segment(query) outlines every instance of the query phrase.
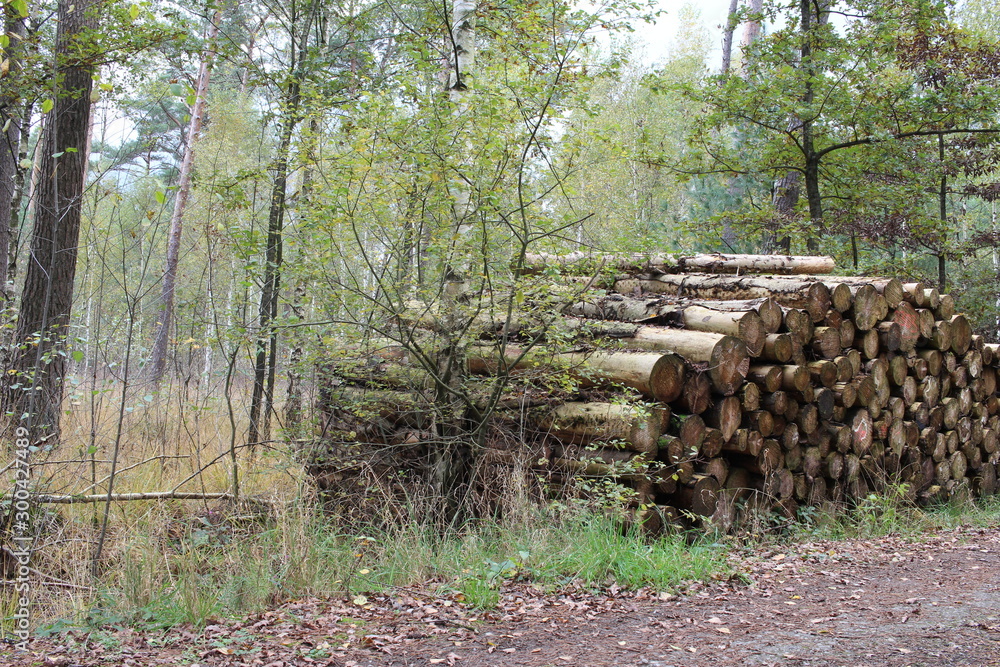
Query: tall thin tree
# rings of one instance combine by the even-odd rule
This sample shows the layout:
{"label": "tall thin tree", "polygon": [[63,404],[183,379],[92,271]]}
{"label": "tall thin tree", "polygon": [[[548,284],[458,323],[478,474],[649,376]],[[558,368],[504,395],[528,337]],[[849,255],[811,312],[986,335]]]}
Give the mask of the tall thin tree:
{"label": "tall thin tree", "polygon": [[190,195],[196,143],[201,133],[208,91],[222,15],[223,6],[221,0],[209,0],[208,9],[214,9],[208,30],[206,44],[200,64],[185,146],[180,168],[174,205],[169,228],[158,320],[151,355],[149,377],[153,384],[158,386],[161,382],[165,371],[174,307],[177,274],[182,236],[184,215]]}
{"label": "tall thin tree", "polygon": [[284,221],[292,139],[296,128],[302,116],[302,83],[313,23],[320,9],[318,0],[309,0],[304,12],[300,12],[300,3],[292,2],[289,6],[291,38],[291,55],[287,72],[287,86],[284,91],[278,147],[273,169],[273,177],[268,219],[263,281],[258,312],[258,329],[255,343],[254,382],[251,400],[248,444],[252,447],[269,439],[276,371],[278,331],[274,324],[277,317],[283,252]]}
{"label": "tall thin tree", "polygon": [[16,210],[19,206],[18,190],[23,183],[23,169],[20,164],[20,152],[23,118],[21,114],[23,107],[21,99],[20,83],[17,79],[21,65],[21,56],[26,29],[26,16],[16,9],[14,3],[5,3],[2,10],[4,19],[4,32],[9,42],[2,52],[3,65],[0,69],[0,80],[4,81],[0,95],[0,125],[4,129],[0,134],[0,292],[5,297],[9,296],[7,286],[12,223],[16,218]]}

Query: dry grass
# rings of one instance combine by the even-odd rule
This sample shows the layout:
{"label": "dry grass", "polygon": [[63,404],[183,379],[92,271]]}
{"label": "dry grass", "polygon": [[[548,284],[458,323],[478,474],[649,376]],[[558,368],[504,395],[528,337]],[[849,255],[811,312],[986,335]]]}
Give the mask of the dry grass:
{"label": "dry grass", "polygon": [[[120,623],[146,629],[185,623],[200,625],[213,617],[259,609],[299,596],[350,594],[430,581],[467,591],[476,604],[489,605],[498,584],[507,577],[527,577],[554,585],[580,578],[597,585],[670,587],[686,579],[705,577],[721,567],[717,552],[689,549],[681,538],[649,544],[641,535],[626,536],[606,519],[564,507],[555,514],[525,495],[525,486],[508,480],[503,521],[483,521],[446,536],[416,508],[405,508],[410,520],[393,527],[348,535],[315,509],[305,476],[288,443],[276,443],[254,455],[243,449],[238,456],[242,501],[141,501],[110,504],[108,536],[94,575],[94,557],[105,504],[45,505],[34,518],[39,538],[34,554],[33,617],[34,627],[60,627],[66,622],[93,627]],[[36,488],[47,493],[106,493],[114,442],[121,435],[115,492],[164,491],[230,491],[233,479],[229,448],[234,435],[225,401],[213,397],[193,403],[145,400],[142,395],[126,398],[127,411],[119,423],[120,397],[109,392],[91,394],[78,391],[72,398],[71,410],[64,420],[62,444],[53,452],[40,452],[34,462]],[[243,442],[245,424],[237,421],[235,442]],[[244,406],[236,406],[235,414],[246,414]],[[13,610],[0,608],[4,618]]]}
{"label": "dry grass", "polygon": [[[263,521],[276,521],[262,512],[286,512],[308,487],[289,443],[275,442],[255,453],[238,448],[237,461],[241,496],[260,499],[258,507],[215,501],[135,501],[110,504],[107,535],[95,580],[92,571],[105,504],[50,504],[35,510],[33,528],[38,534],[32,565],[36,570],[32,593],[35,621],[59,617],[77,617],[90,611],[110,589],[128,606],[148,606],[161,591],[193,578],[175,575],[199,566],[186,552],[184,541],[232,539],[229,533],[259,531]],[[211,396],[190,402],[131,391],[122,402],[121,392],[77,386],[70,394],[62,422],[62,441],[55,450],[34,452],[31,469],[33,487],[40,492],[62,494],[102,494],[108,492],[115,444],[119,442],[114,493],[158,491],[232,492],[234,479],[230,445],[245,442],[246,406],[235,404],[236,426],[235,438],[225,399]],[[12,468],[0,478],[4,489],[14,488]],[[240,515],[248,525],[233,528]]]}

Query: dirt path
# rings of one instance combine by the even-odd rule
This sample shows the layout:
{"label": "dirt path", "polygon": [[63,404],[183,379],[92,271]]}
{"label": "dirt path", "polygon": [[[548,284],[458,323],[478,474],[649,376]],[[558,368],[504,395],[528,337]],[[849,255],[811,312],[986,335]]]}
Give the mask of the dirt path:
{"label": "dirt path", "polygon": [[914,541],[896,539],[802,544],[741,554],[736,565],[740,575],[731,580],[692,588],[684,597],[613,594],[594,596],[581,591],[548,596],[525,586],[507,588],[498,611],[480,615],[454,601],[407,589],[394,596],[354,602],[303,601],[236,623],[212,625],[197,635],[181,630],[154,637],[127,631],[100,638],[73,635],[34,642],[31,655],[12,655],[0,663],[21,667],[32,665],[245,665],[280,667],[295,665],[335,665],[344,667],[430,665],[510,665],[538,667],[552,665],[687,667],[742,665],[811,666],[1000,666],[1000,529],[943,532]]}

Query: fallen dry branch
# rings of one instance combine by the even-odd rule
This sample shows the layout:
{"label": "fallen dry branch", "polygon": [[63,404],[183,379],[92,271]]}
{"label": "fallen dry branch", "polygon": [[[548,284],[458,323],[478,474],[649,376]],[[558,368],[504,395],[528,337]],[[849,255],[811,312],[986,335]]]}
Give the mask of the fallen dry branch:
{"label": "fallen dry branch", "polygon": [[149,500],[233,500],[237,497],[229,492],[209,493],[168,491],[166,492],[145,492],[123,493],[78,495],[70,494],[36,494],[31,497],[32,502],[44,504],[69,504],[111,502],[123,502]]}

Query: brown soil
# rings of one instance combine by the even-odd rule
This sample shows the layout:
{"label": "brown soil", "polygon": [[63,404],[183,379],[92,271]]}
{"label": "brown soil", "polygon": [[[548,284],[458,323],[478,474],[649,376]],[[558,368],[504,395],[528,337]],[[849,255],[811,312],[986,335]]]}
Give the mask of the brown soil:
{"label": "brown soil", "polygon": [[289,604],[242,621],[212,624],[200,632],[181,629],[154,635],[121,630],[116,636],[75,634],[33,641],[30,654],[15,654],[9,645],[0,645],[0,664],[22,667],[38,665],[199,665],[252,666],[333,665],[344,667],[424,665],[508,665],[539,667],[553,665],[687,667],[742,665],[807,666],[1000,666],[1000,528],[965,529],[909,540],[890,538],[871,541],[819,542],[748,551],[734,558],[737,575],[725,582],[691,586],[682,596],[606,591],[597,595],[578,590],[549,595],[524,585],[506,586],[500,606],[487,614],[466,608],[458,597],[436,596],[426,590],[403,589],[392,595],[350,601],[310,600]]}

